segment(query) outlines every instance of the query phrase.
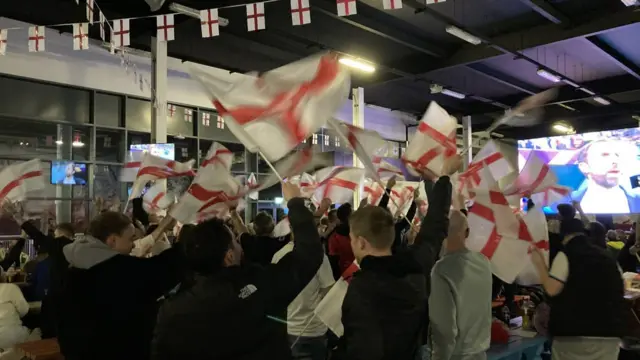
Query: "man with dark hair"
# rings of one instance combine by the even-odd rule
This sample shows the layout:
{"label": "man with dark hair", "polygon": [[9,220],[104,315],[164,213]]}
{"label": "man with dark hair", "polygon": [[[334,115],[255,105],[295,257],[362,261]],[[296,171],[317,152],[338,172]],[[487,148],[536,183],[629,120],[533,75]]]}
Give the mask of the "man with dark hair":
{"label": "man with dark hair", "polygon": [[198,225],[184,242],[188,265],[197,273],[196,282],[188,291],[180,292],[166,301],[160,309],[152,347],[152,359],[157,360],[235,359],[240,360],[291,359],[291,352],[287,337],[286,314],[287,307],[314,277],[323,260],[323,253],[313,215],[305,206],[299,190],[295,185],[286,182],[283,186],[283,196],[288,200],[289,218],[294,239],[293,249],[275,264],[269,264],[265,267],[242,263],[243,249],[240,242],[221,220],[210,220]]}
{"label": "man with dark hair", "polygon": [[[375,206],[367,206],[356,211],[350,218],[350,240],[354,255],[360,266],[360,270],[354,273],[342,305],[342,319],[344,333],[334,359],[363,360],[413,360],[417,356],[428,322],[428,299],[430,274],[448,230],[448,215],[451,204],[452,190],[449,177],[461,167],[462,161],[458,155],[445,160],[441,178],[435,183],[428,211],[414,245],[410,250],[392,254],[392,245],[395,239],[395,222],[388,210]],[[428,179],[435,177],[432,173],[427,172],[422,176]]]}
{"label": "man with dark hair", "polygon": [[274,254],[284,246],[288,241],[288,236],[281,238],[277,238],[272,236],[275,225],[274,221],[271,215],[265,212],[259,212],[256,216],[253,223],[253,227],[255,235],[250,234],[242,219],[235,210],[231,210],[231,218],[234,229],[239,234],[239,240],[243,248],[245,261],[265,266],[271,263]]}
{"label": "man with dark hair", "polygon": [[328,249],[331,262],[338,267],[337,275],[342,274],[353,262],[355,258],[351,248],[349,235],[350,231],[350,225],[349,218],[352,213],[352,207],[350,203],[345,203],[338,208],[336,213],[339,223],[329,238],[328,243]]}
{"label": "man with dark hair", "polygon": [[[157,308],[157,299],[176,286],[182,278],[184,260],[177,246],[150,258],[138,258],[129,255],[134,245],[134,228],[129,218],[117,212],[106,211],[94,218],[84,239],[78,240],[64,247],[63,252],[70,266],[61,296],[60,303],[58,338],[62,352],[67,360],[148,359],[150,342]],[[171,217],[167,216],[152,235],[157,241],[171,221]]]}

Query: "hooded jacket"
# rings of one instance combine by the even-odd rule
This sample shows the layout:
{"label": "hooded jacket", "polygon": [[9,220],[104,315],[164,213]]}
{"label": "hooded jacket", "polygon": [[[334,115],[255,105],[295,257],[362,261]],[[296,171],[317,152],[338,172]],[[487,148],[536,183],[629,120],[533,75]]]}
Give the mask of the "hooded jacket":
{"label": "hooded jacket", "polygon": [[98,239],[88,236],[64,247],[64,255],[70,266],[60,297],[60,305],[58,340],[63,354],[67,360],[136,359],[149,359],[149,347],[157,309],[157,299],[177,285],[181,278],[183,267],[183,258],[177,246],[150,258],[139,258],[120,254]]}
{"label": "hooded jacket", "polygon": [[249,265],[225,267],[210,275],[197,277],[194,285],[187,290],[179,292],[164,303],[160,310],[152,344],[152,360],[196,360],[205,359],[228,360],[275,360],[292,359],[287,336],[286,316],[287,307],[314,277],[323,261],[323,251],[312,213],[304,205],[304,199],[296,198],[288,202],[289,215],[294,241],[294,248],[277,263],[265,266]]}

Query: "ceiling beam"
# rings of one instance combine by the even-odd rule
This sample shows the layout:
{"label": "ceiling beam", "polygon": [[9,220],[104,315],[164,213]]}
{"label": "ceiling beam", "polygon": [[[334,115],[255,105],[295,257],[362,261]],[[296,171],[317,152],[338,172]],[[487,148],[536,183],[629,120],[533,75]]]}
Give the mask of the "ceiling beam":
{"label": "ceiling beam", "polygon": [[532,86],[524,82],[509,75],[503,73],[483,64],[478,63],[466,65],[467,67],[476,73],[484,77],[519,91],[532,95],[541,92],[542,90],[538,88]]}
{"label": "ceiling beam", "polygon": [[571,20],[565,15],[545,0],[519,0],[521,2],[529,7],[536,12],[550,21],[556,24],[563,24],[568,27],[571,22]]}
{"label": "ceiling beam", "polygon": [[585,41],[590,44],[601,52],[617,65],[619,67],[632,76],[640,80],[640,67],[633,62],[628,59],[622,54],[606,42],[597,36],[585,37]]}

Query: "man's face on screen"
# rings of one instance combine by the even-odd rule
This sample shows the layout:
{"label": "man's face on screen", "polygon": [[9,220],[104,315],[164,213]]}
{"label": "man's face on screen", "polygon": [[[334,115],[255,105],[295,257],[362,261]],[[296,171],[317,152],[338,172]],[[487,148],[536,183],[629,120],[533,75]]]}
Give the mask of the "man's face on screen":
{"label": "man's face on screen", "polygon": [[616,146],[615,142],[599,142],[591,145],[588,150],[586,167],[584,165],[586,175],[598,184],[604,187],[610,188],[619,185],[620,173],[619,163],[620,159],[619,146]]}

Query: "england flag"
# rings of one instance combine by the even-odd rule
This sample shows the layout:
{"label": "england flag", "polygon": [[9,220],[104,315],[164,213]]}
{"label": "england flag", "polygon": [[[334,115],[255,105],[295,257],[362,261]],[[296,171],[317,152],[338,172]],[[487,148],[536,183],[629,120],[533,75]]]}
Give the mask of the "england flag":
{"label": "england flag", "polygon": [[365,170],[361,168],[351,167],[332,167],[330,168],[322,169],[316,172],[315,177],[319,180],[313,197],[315,201],[319,203],[326,198],[331,199],[332,203],[338,203],[340,204],[352,201],[354,193],[361,185],[364,179],[364,174]]}
{"label": "england flag", "polygon": [[139,170],[134,181],[129,199],[133,199],[139,197],[147,183],[151,181],[172,177],[187,176],[196,176],[192,168],[194,162],[193,160],[183,163],[165,159],[151,154],[147,152],[143,156]]}
{"label": "england flag", "polygon": [[341,321],[342,315],[342,305],[350,282],[354,273],[360,269],[357,263],[355,262],[348,268],[347,268],[331,289],[314,310],[314,312],[318,318],[322,320],[333,333],[340,337],[344,334],[344,328]]}
{"label": "england flag", "polygon": [[155,214],[161,212],[165,210],[175,202],[175,196],[167,194],[166,189],[166,184],[161,183],[157,182],[147,190],[143,197],[143,207],[146,212]]}
{"label": "england flag", "polygon": [[16,164],[5,167],[0,173],[0,203],[6,200],[13,202],[25,200],[27,194],[42,190],[45,186],[45,181],[41,167],[41,163],[39,159],[34,159],[29,161]]}

